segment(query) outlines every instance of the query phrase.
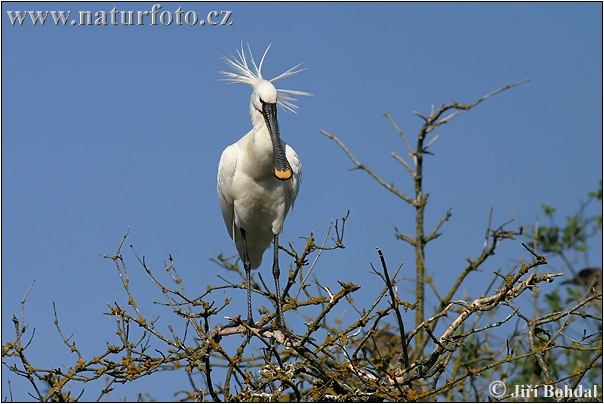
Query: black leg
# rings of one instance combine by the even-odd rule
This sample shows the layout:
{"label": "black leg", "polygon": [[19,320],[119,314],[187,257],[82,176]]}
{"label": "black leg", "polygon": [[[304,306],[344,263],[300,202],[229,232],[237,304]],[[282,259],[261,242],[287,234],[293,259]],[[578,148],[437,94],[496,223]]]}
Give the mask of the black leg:
{"label": "black leg", "polygon": [[253,320],[252,314],[251,293],[251,263],[250,263],[247,251],[246,239],[245,232],[243,228],[240,229],[242,238],[244,253],[243,262],[246,273],[247,289],[247,297],[248,315],[247,322],[250,326],[254,326],[255,324]]}
{"label": "black leg", "polygon": [[279,281],[280,274],[280,270],[278,262],[278,235],[274,235],[274,241],[273,239],[274,247],[273,273],[276,289],[277,311],[277,324],[280,329],[285,329],[285,324],[283,316],[281,300],[280,286]]}

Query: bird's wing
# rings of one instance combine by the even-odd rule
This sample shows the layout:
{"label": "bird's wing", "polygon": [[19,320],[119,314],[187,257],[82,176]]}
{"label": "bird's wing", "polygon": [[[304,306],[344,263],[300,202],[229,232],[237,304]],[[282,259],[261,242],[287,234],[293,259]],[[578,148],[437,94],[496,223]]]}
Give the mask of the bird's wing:
{"label": "bird's wing", "polygon": [[230,236],[234,239],[234,200],[231,193],[233,178],[236,170],[237,162],[237,145],[234,144],[227,147],[222,153],[218,168],[217,181],[217,189],[219,201],[225,223]]}
{"label": "bird's wing", "polygon": [[287,190],[286,195],[286,205],[293,208],[294,202],[298,194],[300,187],[302,179],[302,165],[300,160],[298,156],[294,150],[289,145],[285,145],[285,151],[286,157],[293,171],[293,175],[291,179],[291,187]]}

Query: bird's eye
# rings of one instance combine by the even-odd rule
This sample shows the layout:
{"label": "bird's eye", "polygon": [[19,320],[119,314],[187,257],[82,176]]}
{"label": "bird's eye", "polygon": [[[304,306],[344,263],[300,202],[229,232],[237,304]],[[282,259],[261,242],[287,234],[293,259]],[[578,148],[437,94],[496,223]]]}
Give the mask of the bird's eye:
{"label": "bird's eye", "polygon": [[255,108],[260,111],[262,111],[263,107],[265,103],[260,97],[257,97],[255,103]]}

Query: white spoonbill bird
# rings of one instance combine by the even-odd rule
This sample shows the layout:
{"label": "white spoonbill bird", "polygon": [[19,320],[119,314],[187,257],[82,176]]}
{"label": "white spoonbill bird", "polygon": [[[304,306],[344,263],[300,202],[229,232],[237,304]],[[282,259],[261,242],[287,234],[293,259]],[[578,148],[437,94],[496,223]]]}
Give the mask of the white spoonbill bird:
{"label": "white spoonbill bird", "polygon": [[261,69],[270,44],[261,58],[259,66],[255,62],[248,44],[251,66],[248,64],[243,47],[237,51],[237,56],[222,57],[233,72],[221,72],[229,84],[237,83],[250,85],[253,89],[250,104],[250,110],[252,129],[235,143],[229,146],[223,151],[218,168],[217,183],[218,197],[224,220],[229,234],[234,241],[246,271],[248,314],[247,323],[253,325],[251,298],[251,270],[258,268],[261,264],[263,254],[272,242],[274,246],[273,266],[272,270],[276,288],[277,322],[279,327],[284,328],[279,281],[280,271],[278,261],[278,240],[286,215],[296,199],[301,183],[301,163],[295,151],[281,139],[277,117],[277,105],[295,113],[297,108],[293,95],[312,95],[301,91],[276,89],[272,83],[279,79],[294,75],[305,69],[298,69],[300,64],[270,80],[263,79]]}

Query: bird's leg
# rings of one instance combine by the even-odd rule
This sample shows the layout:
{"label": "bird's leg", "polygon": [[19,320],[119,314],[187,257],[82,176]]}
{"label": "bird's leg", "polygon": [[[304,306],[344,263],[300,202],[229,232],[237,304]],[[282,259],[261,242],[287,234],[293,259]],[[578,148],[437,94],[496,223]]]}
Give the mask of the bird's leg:
{"label": "bird's leg", "polygon": [[248,317],[247,320],[248,325],[253,326],[255,325],[252,315],[251,294],[251,265],[248,254],[247,249],[246,239],[245,232],[243,228],[240,229],[242,240],[244,253],[243,262],[244,268],[246,272],[247,294]]}
{"label": "bird's leg", "polygon": [[274,235],[273,244],[274,242],[274,254],[273,267],[272,269],[275,282],[276,290],[277,314],[277,324],[280,329],[285,329],[285,324],[282,309],[280,287],[279,280],[280,274],[280,270],[278,262],[278,246],[279,244],[278,239],[278,235]]}

